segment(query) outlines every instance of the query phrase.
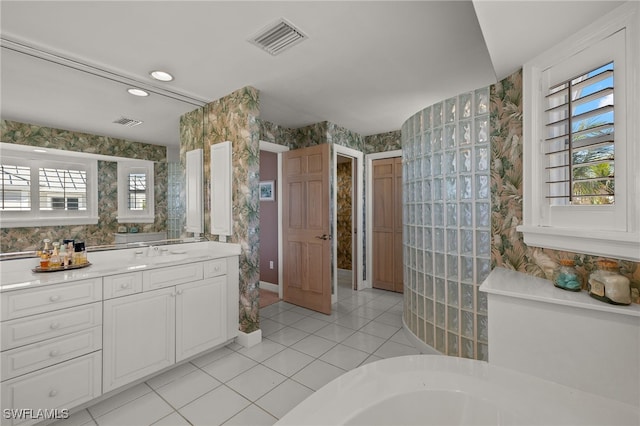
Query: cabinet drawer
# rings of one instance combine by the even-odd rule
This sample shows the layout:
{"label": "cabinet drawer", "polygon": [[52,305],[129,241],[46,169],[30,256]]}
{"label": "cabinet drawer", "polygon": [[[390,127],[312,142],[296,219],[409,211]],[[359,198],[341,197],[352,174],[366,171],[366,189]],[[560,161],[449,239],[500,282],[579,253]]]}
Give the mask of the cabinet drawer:
{"label": "cabinet drawer", "polygon": [[1,357],[2,380],[6,380],[83,355],[99,350],[102,346],[102,327],[98,326],[90,329],[60,337],[2,352]]}
{"label": "cabinet drawer", "polygon": [[143,290],[146,291],[171,286],[178,284],[199,280],[203,279],[203,268],[202,263],[192,263],[188,264],[166,267],[145,271],[143,273]]}
{"label": "cabinet drawer", "polygon": [[6,292],[1,294],[2,306],[2,320],[5,320],[17,318],[94,302],[102,300],[102,278],[99,277],[91,279],[62,284],[58,284],[34,289],[29,289]]}
{"label": "cabinet drawer", "polygon": [[66,309],[50,313],[41,314],[4,322],[1,325],[2,334],[1,339],[3,351],[28,344],[37,342],[93,327],[102,324],[102,302]]}
{"label": "cabinet drawer", "polygon": [[134,273],[118,274],[119,275],[105,276],[103,279],[103,295],[105,300],[117,297],[139,293],[142,291],[142,272],[132,272]]}
{"label": "cabinet drawer", "polygon": [[204,278],[208,278],[223,275],[225,275],[227,271],[227,263],[226,259],[219,259],[215,260],[204,262]]}
{"label": "cabinet drawer", "polygon": [[[97,351],[90,354],[35,372],[2,383],[2,407],[6,409],[69,409],[101,395],[101,351]],[[26,425],[39,420],[22,419],[12,420],[6,420],[8,425]]]}

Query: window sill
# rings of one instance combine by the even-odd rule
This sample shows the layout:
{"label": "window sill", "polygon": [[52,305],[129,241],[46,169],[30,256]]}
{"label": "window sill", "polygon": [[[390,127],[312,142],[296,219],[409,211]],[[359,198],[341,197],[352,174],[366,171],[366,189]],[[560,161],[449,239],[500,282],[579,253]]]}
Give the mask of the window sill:
{"label": "window sill", "polygon": [[610,232],[579,229],[532,226],[523,225],[516,227],[517,231],[523,233],[525,244],[534,247],[539,247],[612,258],[636,261],[640,261],[640,234],[627,232]]}
{"label": "window sill", "polygon": [[154,223],[155,221],[155,217],[153,216],[144,216],[140,215],[142,216],[118,216],[117,221],[119,223]]}
{"label": "window sill", "polygon": [[52,217],[50,218],[43,218],[35,219],[37,218],[17,219],[2,219],[1,223],[3,228],[29,227],[44,226],[75,225],[94,225],[98,223],[98,217],[58,218]]}

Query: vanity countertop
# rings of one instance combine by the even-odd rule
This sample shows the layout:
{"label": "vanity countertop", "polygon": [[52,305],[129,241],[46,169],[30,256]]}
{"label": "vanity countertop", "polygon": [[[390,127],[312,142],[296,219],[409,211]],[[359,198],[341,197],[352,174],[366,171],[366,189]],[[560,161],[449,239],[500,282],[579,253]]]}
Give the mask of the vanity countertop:
{"label": "vanity countertop", "polygon": [[210,242],[195,243],[157,246],[152,249],[145,247],[97,252],[88,252],[88,259],[91,265],[85,268],[51,272],[33,272],[32,269],[37,266],[38,259],[34,258],[0,261],[0,292],[32,288],[129,272],[146,270],[188,263],[198,262],[239,255],[241,247],[237,244]]}

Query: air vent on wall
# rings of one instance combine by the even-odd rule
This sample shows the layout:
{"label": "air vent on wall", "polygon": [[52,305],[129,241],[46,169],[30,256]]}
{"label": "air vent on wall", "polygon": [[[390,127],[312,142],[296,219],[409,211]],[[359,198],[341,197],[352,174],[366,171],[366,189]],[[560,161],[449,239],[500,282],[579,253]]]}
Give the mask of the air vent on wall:
{"label": "air vent on wall", "polygon": [[269,26],[250,39],[251,43],[259,47],[274,56],[295,45],[308,38],[302,31],[296,28],[290,23],[283,19],[280,20]]}
{"label": "air vent on wall", "polygon": [[142,121],[140,121],[123,117],[112,122],[118,124],[120,124],[129,127],[133,127],[142,124]]}

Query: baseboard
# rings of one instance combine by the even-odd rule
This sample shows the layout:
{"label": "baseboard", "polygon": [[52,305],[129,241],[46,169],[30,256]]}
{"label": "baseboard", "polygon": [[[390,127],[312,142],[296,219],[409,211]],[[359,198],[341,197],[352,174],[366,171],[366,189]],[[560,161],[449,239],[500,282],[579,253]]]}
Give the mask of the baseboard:
{"label": "baseboard", "polygon": [[431,346],[427,344],[420,339],[414,334],[410,330],[406,324],[403,317],[403,326],[405,333],[406,337],[409,339],[413,346],[417,349],[423,354],[443,355],[443,354]]}
{"label": "baseboard", "polygon": [[264,289],[267,290],[277,293],[279,292],[279,286],[276,284],[269,283],[264,281],[260,281],[259,283],[259,287]]}
{"label": "baseboard", "polygon": [[238,329],[238,335],[236,338],[237,343],[244,347],[249,348],[261,342],[262,338],[262,333],[261,328],[250,333],[245,333]]}

